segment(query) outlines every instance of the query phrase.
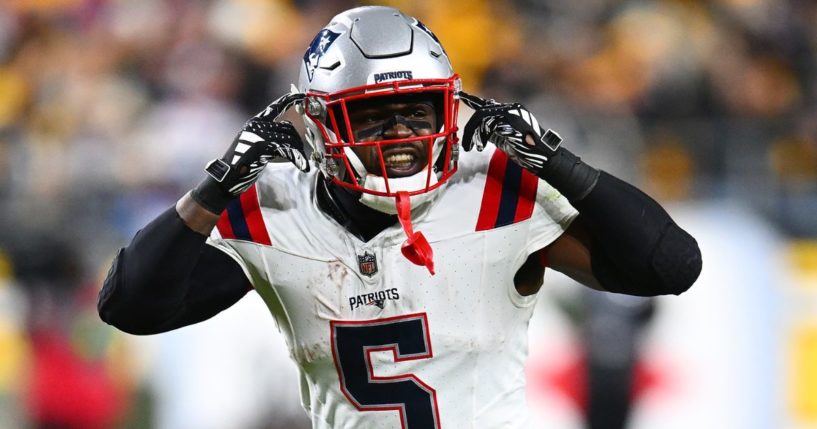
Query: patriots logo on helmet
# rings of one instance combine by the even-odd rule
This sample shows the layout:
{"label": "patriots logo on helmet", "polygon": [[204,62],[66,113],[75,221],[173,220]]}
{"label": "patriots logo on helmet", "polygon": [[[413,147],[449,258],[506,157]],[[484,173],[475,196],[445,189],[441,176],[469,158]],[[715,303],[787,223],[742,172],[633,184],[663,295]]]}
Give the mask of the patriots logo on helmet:
{"label": "patriots logo on helmet", "polygon": [[415,18],[414,20],[414,24],[421,30],[429,35],[440,47],[445,55],[447,56],[447,54],[442,44],[435,34],[427,27],[420,21]]}
{"label": "patriots logo on helmet", "polygon": [[337,33],[327,29],[324,29],[318,33],[310,44],[304,55],[303,59],[306,69],[309,81],[313,80],[314,72],[317,68],[320,59],[326,52],[335,40],[339,37],[341,33]]}

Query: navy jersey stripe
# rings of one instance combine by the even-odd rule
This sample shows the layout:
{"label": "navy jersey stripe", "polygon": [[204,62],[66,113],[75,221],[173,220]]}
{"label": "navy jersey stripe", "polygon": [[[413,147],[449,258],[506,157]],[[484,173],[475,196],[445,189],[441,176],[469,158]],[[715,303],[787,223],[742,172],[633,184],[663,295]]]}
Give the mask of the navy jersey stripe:
{"label": "navy jersey stripe", "polygon": [[496,223],[494,227],[496,228],[512,224],[514,222],[519,196],[519,192],[522,175],[522,168],[513,161],[509,160],[507,162],[505,175],[502,188],[498,214]]}
{"label": "navy jersey stripe", "polygon": [[228,216],[235,236],[238,239],[252,241],[250,231],[245,219],[244,213],[239,199],[235,198],[228,204],[227,209]]}

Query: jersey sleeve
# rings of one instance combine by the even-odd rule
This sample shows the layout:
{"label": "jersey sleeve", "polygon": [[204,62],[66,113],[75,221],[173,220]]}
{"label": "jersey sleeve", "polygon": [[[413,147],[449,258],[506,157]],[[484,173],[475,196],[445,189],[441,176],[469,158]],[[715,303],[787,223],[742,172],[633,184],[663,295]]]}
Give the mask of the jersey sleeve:
{"label": "jersey sleeve", "polygon": [[217,249],[225,254],[235,261],[239,266],[247,279],[249,280],[253,287],[255,287],[254,279],[250,272],[249,265],[239,252],[233,245],[232,240],[227,240],[222,237],[218,230],[214,228],[210,235],[206,240],[206,244]]}
{"label": "jersey sleeve", "polygon": [[[481,153],[468,152],[463,159],[477,165],[476,170],[485,169],[485,181],[481,188],[481,195],[475,229],[477,232],[488,231],[522,223],[526,224],[525,235],[515,247],[520,252],[517,256],[527,258],[527,256],[547,246],[562,234],[578,214],[577,210],[552,186],[512,161],[506,154],[492,145],[492,150],[487,149]],[[479,188],[481,182],[475,182]]]}
{"label": "jersey sleeve", "polygon": [[568,201],[564,196],[544,180],[539,179],[537,185],[534,208],[531,219],[531,224],[526,245],[526,254],[529,255],[547,246],[563,234],[579,213]]}
{"label": "jersey sleeve", "polygon": [[235,260],[255,289],[260,278],[265,277],[260,270],[254,270],[252,259],[247,255],[248,249],[253,249],[258,245],[271,245],[271,240],[261,213],[260,203],[256,185],[253,185],[238,198],[232,200],[222,214],[207,240],[207,244],[223,252]]}

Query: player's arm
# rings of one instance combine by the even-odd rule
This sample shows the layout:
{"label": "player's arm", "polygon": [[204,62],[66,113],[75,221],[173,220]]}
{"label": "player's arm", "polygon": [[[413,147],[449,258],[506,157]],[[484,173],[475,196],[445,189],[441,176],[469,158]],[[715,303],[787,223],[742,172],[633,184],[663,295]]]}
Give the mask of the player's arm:
{"label": "player's arm", "polygon": [[132,334],[151,334],[163,332],[205,320],[234,304],[251,288],[239,264],[226,254],[205,242],[228,203],[252,186],[269,160],[275,157],[286,158],[302,170],[308,169],[298,134],[291,123],[274,121],[290,106],[304,97],[300,94],[289,94],[280,98],[247,122],[222,158],[212,161],[206,168],[208,175],[202,183],[137,233],[129,245],[120,251],[114,260],[99,295],[98,310],[102,320]]}
{"label": "player's arm", "polygon": [[[464,129],[463,144],[467,151],[474,145],[480,150],[490,139],[514,161],[550,184],[564,195],[580,213],[573,226],[545,250],[548,265],[591,287],[614,292],[645,296],[682,293],[692,285],[700,273],[702,261],[700,251],[694,238],[676,224],[664,209],[654,200],[630,184],[592,167],[561,146],[561,138],[551,130],[543,131],[533,115],[519,104],[500,104],[463,93],[462,100],[476,111]],[[534,269],[530,259],[522,269]],[[535,277],[528,272],[525,277]]]}
{"label": "player's arm", "polygon": [[99,295],[98,310],[102,320],[126,332],[142,335],[164,332],[206,320],[235,303],[250,290],[250,284],[239,265],[226,254],[212,246],[206,244],[206,235],[191,228],[179,215],[196,205],[188,194],[179,201],[175,207],[171,207],[138,232],[128,246],[120,250],[113,262]]}

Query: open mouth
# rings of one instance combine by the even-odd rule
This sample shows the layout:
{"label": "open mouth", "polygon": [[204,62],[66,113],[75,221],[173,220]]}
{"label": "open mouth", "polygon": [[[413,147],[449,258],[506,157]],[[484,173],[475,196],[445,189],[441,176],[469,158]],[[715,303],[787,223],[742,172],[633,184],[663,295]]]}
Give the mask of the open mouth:
{"label": "open mouth", "polygon": [[404,177],[414,175],[423,169],[427,163],[427,156],[420,149],[413,145],[400,145],[394,148],[390,148],[383,151],[383,156],[384,162],[387,172],[390,177]]}

